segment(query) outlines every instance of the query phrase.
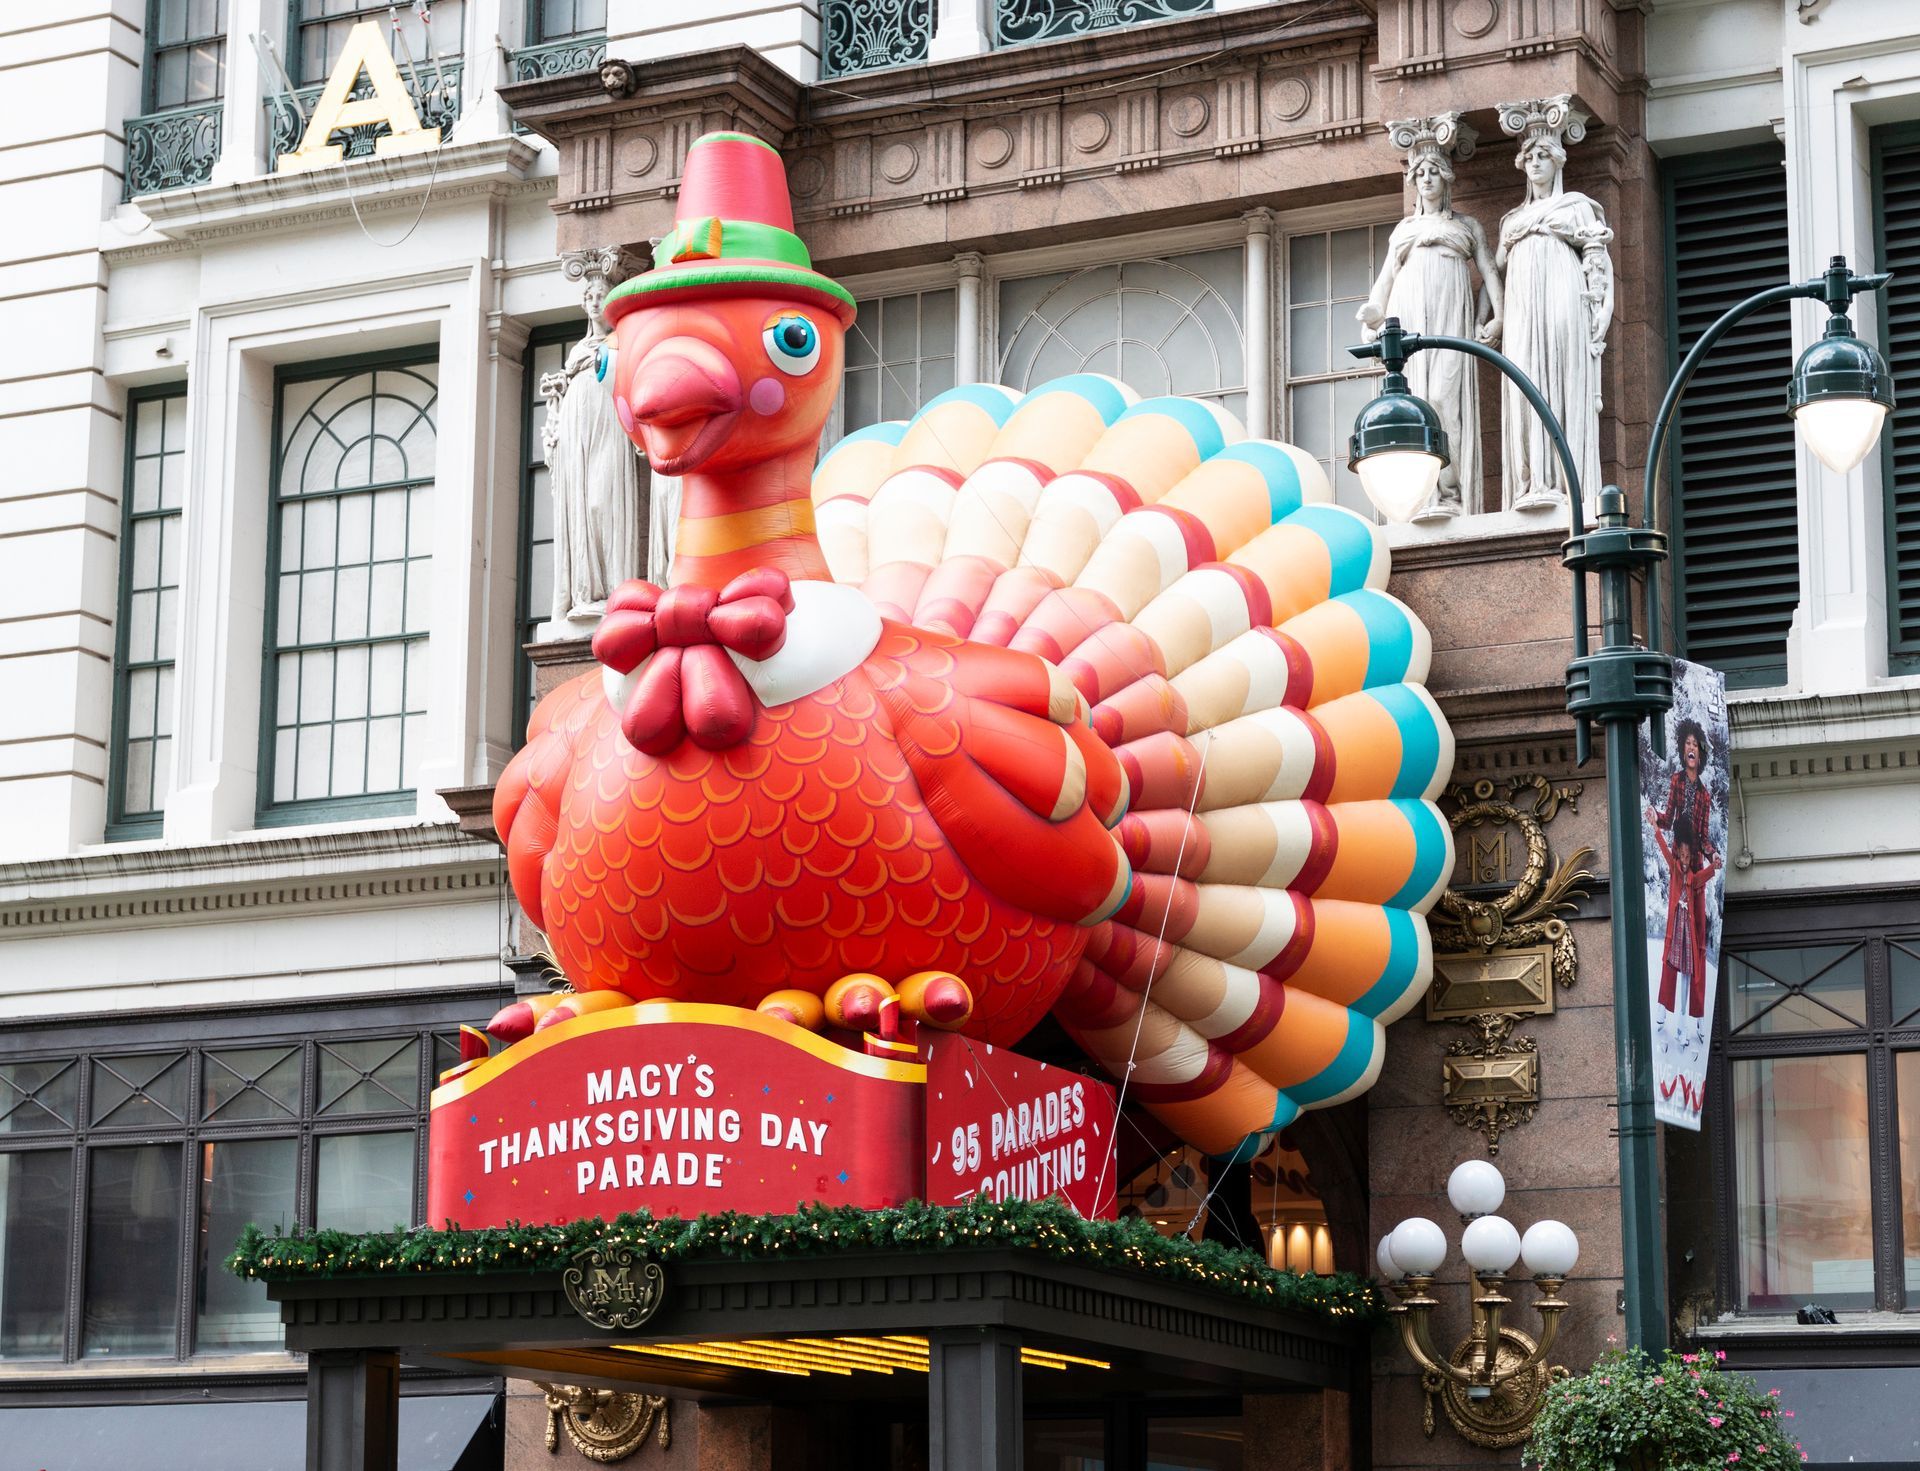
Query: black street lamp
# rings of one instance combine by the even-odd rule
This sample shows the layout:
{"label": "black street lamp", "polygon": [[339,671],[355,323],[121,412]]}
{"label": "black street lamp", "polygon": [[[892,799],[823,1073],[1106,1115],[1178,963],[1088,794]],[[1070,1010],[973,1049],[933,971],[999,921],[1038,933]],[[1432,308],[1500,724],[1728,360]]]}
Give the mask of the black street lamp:
{"label": "black street lamp", "polygon": [[[1597,526],[1586,528],[1577,469],[1562,427],[1536,385],[1504,354],[1471,339],[1409,333],[1389,317],[1375,342],[1348,348],[1356,358],[1380,358],[1387,370],[1381,391],[1356,417],[1349,460],[1370,499],[1388,519],[1407,521],[1431,497],[1448,457],[1446,438],[1432,407],[1410,392],[1403,370],[1407,357],[1430,348],[1458,351],[1488,362],[1516,386],[1542,420],[1565,471],[1570,527],[1562,561],[1573,573],[1573,656],[1566,674],[1568,712],[1575,721],[1577,765],[1591,759],[1591,721],[1605,727],[1609,839],[1623,1264],[1628,1342],[1657,1353],[1667,1341],[1653,1096],[1638,737],[1641,720],[1664,715],[1673,705],[1671,656],[1634,640],[1633,578],[1646,577],[1650,643],[1657,643],[1660,621],[1656,569],[1666,558],[1666,535],[1651,525],[1629,525],[1625,493],[1611,484],[1600,492]],[[1656,508],[1661,457],[1678,402],[1702,357],[1731,325],[1764,304],[1802,298],[1823,300],[1831,313],[1826,334],[1802,355],[1788,387],[1788,411],[1814,454],[1836,472],[1851,471],[1873,447],[1894,403],[1892,380],[1879,353],[1853,335],[1847,313],[1854,295],[1884,287],[1889,275],[1853,276],[1840,256],[1822,277],[1757,293],[1716,320],[1690,351],[1664,397],[1649,443],[1647,504]],[[1589,649],[1586,579],[1597,574],[1600,586],[1600,647]]]}

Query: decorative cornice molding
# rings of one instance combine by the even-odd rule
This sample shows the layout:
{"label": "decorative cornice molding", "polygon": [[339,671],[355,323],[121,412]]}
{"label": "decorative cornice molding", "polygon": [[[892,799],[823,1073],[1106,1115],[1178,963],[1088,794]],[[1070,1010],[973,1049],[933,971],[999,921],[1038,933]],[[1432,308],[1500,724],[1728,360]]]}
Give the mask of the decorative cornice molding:
{"label": "decorative cornice molding", "polygon": [[500,193],[525,184],[534,193],[553,186],[531,175],[540,150],[523,138],[508,136],[443,146],[427,153],[366,159],[301,174],[277,174],[144,196],[139,207],[155,228],[175,241],[195,242],[321,223],[359,212],[364,215],[400,208],[420,208],[424,199],[448,200]]}
{"label": "decorative cornice molding", "polygon": [[502,884],[499,849],[439,825],[371,828],[281,836],[252,835],[230,842],[186,847],[125,846],[73,856],[0,866],[0,932],[52,928],[70,931],[102,928],[129,920],[164,920],[261,909],[326,908],[492,890]]}

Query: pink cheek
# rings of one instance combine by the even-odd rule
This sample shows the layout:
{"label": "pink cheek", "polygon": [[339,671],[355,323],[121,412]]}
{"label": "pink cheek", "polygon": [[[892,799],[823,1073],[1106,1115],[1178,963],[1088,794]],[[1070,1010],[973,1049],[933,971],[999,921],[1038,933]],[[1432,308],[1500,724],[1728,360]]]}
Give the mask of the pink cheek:
{"label": "pink cheek", "polygon": [[630,436],[636,432],[636,424],[631,410],[625,397],[617,394],[614,401],[618,419],[624,431]]}
{"label": "pink cheek", "polygon": [[779,412],[785,406],[786,394],[784,386],[775,378],[767,377],[754,382],[747,397],[749,405],[757,414],[768,416]]}

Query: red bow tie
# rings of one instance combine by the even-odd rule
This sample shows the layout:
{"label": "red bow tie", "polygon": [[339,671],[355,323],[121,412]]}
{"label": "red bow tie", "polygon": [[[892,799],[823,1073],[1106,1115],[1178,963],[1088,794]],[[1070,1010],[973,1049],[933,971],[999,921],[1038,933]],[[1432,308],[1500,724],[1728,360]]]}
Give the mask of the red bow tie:
{"label": "red bow tie", "polygon": [[634,747],[653,756],[666,755],[686,737],[705,750],[723,750],[741,743],[751,731],[756,705],[749,685],[727,650],[756,661],[770,657],[784,645],[787,615],[795,608],[787,575],[765,567],[739,576],[719,591],[690,584],[665,591],[643,580],[626,581],[612,596],[591,644],[596,660],[622,674],[629,674],[651,656],[619,714],[623,733]]}

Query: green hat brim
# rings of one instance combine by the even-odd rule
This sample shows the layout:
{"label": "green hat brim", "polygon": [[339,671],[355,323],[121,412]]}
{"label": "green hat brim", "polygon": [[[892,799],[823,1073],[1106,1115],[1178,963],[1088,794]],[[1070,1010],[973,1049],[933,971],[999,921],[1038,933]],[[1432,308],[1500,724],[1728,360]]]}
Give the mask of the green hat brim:
{"label": "green hat brim", "polygon": [[604,311],[608,323],[615,323],[642,304],[653,305],[679,299],[735,294],[742,285],[752,286],[761,294],[827,306],[837,315],[843,328],[851,325],[856,316],[856,300],[842,285],[817,272],[774,263],[706,261],[647,271],[615,288],[605,300]]}

